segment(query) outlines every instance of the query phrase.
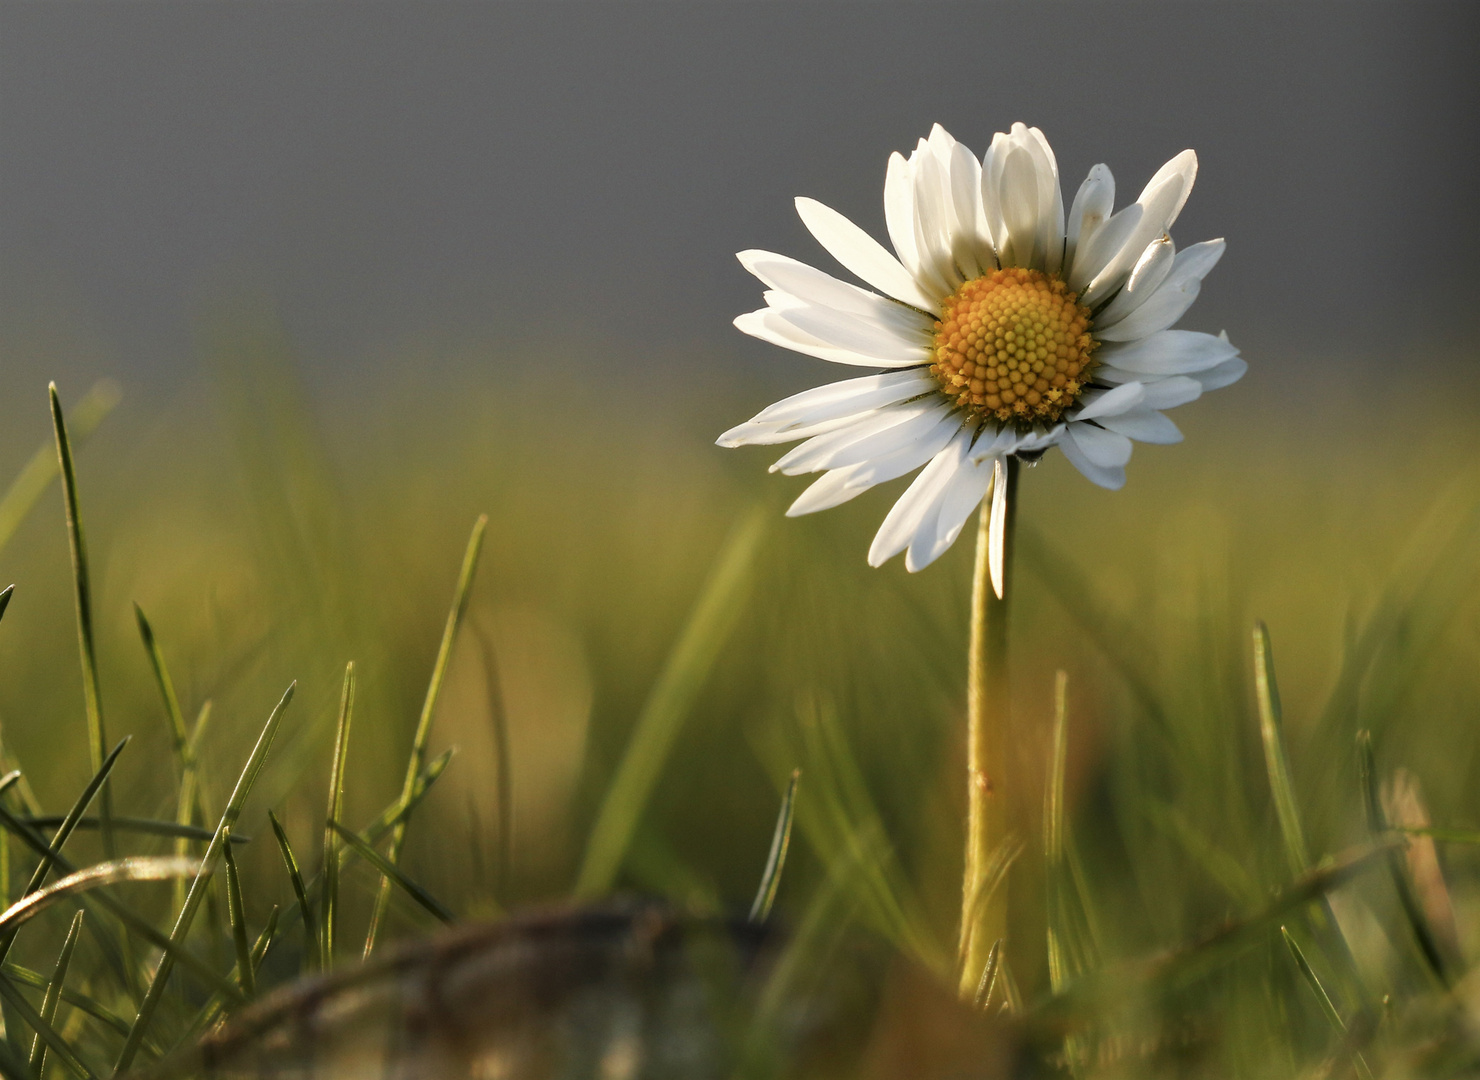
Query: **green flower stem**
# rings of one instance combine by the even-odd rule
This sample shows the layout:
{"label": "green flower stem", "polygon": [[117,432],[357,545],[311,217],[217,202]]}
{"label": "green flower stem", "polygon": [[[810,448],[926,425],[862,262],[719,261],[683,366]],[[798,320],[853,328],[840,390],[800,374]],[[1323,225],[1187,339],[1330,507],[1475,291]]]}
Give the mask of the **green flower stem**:
{"label": "green flower stem", "polygon": [[990,576],[990,497],[983,501],[978,532],[971,610],[967,692],[968,712],[967,753],[968,811],[959,951],[961,996],[968,1002],[973,999],[995,943],[1007,936],[1007,892],[1005,882],[992,883],[992,855],[1007,839],[1007,803],[1005,755],[1010,707],[1010,687],[1008,673],[1008,615],[1011,590],[1018,462],[1009,456],[1006,463],[1006,516],[1003,541],[1002,598],[995,595]]}

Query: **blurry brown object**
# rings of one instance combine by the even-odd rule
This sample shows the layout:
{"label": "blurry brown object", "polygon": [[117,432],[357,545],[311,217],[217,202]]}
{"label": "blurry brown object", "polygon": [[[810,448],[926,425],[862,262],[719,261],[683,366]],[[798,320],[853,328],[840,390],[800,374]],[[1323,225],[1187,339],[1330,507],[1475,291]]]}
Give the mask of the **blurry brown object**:
{"label": "blurry brown object", "polygon": [[768,1022],[755,1020],[784,939],[777,931],[742,922],[685,916],[657,903],[556,910],[489,924],[468,925],[401,946],[361,967],[293,983],[240,1012],[190,1050],[146,1072],[153,1078],[203,1077],[314,1080],[327,1077],[387,1080],[729,1080],[733,1077],[860,1077],[869,1080],[989,1080],[1040,1075],[1013,1027],[963,1006],[928,974],[864,941],[833,954],[822,977],[805,979],[808,988],[772,1002]]}
{"label": "blurry brown object", "polygon": [[[1453,904],[1443,874],[1434,840],[1427,835],[1410,835],[1406,851],[1406,862],[1414,893],[1430,932],[1445,961],[1458,970],[1462,969],[1459,937]],[[1398,768],[1389,783],[1383,784],[1382,803],[1388,822],[1396,828],[1418,830],[1430,828],[1432,824],[1417,777],[1405,769]]]}

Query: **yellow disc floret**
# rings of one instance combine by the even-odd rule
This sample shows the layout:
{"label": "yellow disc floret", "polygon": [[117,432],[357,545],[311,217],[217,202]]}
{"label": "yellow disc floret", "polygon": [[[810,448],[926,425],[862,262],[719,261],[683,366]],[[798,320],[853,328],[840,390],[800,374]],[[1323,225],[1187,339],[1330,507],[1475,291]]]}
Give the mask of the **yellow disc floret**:
{"label": "yellow disc floret", "polygon": [[973,415],[1015,425],[1051,424],[1076,403],[1096,362],[1091,355],[1097,344],[1089,332],[1090,313],[1060,279],[1031,269],[1005,268],[971,280],[943,302],[939,321],[935,323],[934,358],[931,370],[948,396]]}

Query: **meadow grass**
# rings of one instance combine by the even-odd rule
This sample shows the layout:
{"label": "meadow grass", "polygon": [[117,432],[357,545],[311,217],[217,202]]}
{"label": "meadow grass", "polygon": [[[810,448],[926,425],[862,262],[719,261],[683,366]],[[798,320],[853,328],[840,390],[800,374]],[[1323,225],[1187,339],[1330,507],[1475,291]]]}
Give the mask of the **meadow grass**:
{"label": "meadow grass", "polygon": [[[963,739],[971,554],[964,543],[920,576],[863,562],[881,497],[798,522],[780,517],[791,487],[710,448],[704,435],[747,407],[737,394],[659,419],[619,398],[570,404],[602,424],[552,423],[519,406],[532,388],[505,372],[488,388],[468,373],[409,409],[403,395],[310,408],[281,337],[250,327],[209,343],[217,396],[186,409],[143,406],[84,441],[113,400],[107,386],[73,409],[64,387],[45,446],[6,465],[20,478],[0,503],[0,566],[16,592],[0,598],[0,728],[4,757],[0,883],[6,905],[33,898],[0,926],[0,1074],[102,1076],[185,1044],[232,1009],[303,972],[327,969],[444,922],[625,890],[787,925],[796,944],[775,978],[805,979],[844,932],[876,935],[953,987],[965,805]],[[1186,447],[1139,450],[1126,492],[1098,492],[1054,458],[1023,474],[1013,638],[1011,833],[987,875],[1008,897],[1008,931],[980,980],[979,1007],[1062,1026],[1052,1067],[1079,1076],[1455,1076],[1480,1064],[1469,1029],[1478,1002],[1467,959],[1480,949],[1480,762],[1473,733],[1480,697],[1480,477],[1464,401],[1441,423],[1415,409],[1404,457],[1346,418],[1319,428],[1249,404],[1242,387],[1225,411],[1192,414]]]}

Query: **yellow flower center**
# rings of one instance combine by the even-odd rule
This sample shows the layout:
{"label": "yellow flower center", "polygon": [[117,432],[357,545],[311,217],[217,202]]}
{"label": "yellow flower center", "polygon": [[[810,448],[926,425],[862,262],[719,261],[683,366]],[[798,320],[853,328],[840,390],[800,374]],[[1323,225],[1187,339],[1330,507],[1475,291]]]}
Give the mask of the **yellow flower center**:
{"label": "yellow flower center", "polygon": [[940,320],[935,323],[934,357],[931,369],[947,396],[976,417],[1025,426],[1054,423],[1078,400],[1096,362],[1092,355],[1097,343],[1089,332],[1090,313],[1060,279],[1035,270],[1007,267],[969,281],[942,303]]}

